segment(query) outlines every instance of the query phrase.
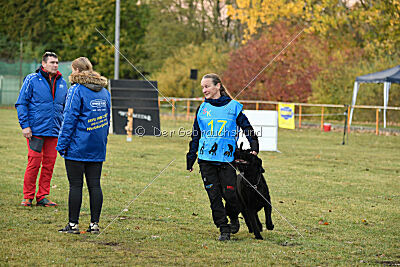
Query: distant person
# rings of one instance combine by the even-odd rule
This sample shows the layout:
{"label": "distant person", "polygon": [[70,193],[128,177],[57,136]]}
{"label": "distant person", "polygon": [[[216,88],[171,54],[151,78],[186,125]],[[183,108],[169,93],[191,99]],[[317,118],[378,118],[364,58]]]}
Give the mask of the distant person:
{"label": "distant person", "polygon": [[[192,171],[198,153],[198,161],[203,182],[210,201],[214,224],[219,228],[220,232],[219,241],[225,241],[230,240],[230,235],[238,232],[240,227],[238,216],[242,208],[236,195],[236,171],[232,164],[234,160],[234,152],[236,148],[237,134],[238,126],[242,129],[250,143],[252,153],[256,155],[259,148],[258,139],[253,129],[246,116],[242,113],[243,105],[230,97],[217,74],[206,74],[201,81],[201,85],[205,100],[196,111],[196,115],[193,126],[192,139],[189,145],[189,151],[187,154],[187,170]],[[230,225],[228,222],[227,215],[230,219]],[[223,200],[224,198],[226,202],[224,207]]]}
{"label": "distant person", "polygon": [[28,151],[28,162],[24,177],[23,191],[24,199],[21,203],[22,206],[32,206],[32,202],[35,196],[37,176],[41,165],[41,171],[36,196],[37,206],[58,206],[55,202],[50,201],[46,196],[50,194],[50,184],[57,155],[56,146],[58,136],[62,121],[63,110],[66,98],[67,90],[67,85],[61,74],[58,70],[58,58],[56,54],[52,52],[45,52],[42,58],[42,64],[36,71],[36,73],[29,74],[24,80],[18,99],[15,105],[18,113],[18,117],[23,136],[27,139]]}
{"label": "distant person", "polygon": [[57,150],[61,156],[65,159],[66,170],[69,182],[69,221],[65,228],[59,230],[59,232],[68,233],[79,234],[79,217],[82,200],[83,177],[85,174],[90,200],[91,220],[87,232],[94,233],[99,233],[99,222],[103,200],[103,196],[100,181],[103,161],[105,161],[106,153],[107,138],[110,124],[110,113],[111,101],[110,94],[105,88],[107,85],[107,79],[94,71],[91,62],[85,57],[76,58],[72,63],[72,74],[68,77],[72,85],[68,92],[67,100],[64,112],[64,120],[60,132],[57,146]]}

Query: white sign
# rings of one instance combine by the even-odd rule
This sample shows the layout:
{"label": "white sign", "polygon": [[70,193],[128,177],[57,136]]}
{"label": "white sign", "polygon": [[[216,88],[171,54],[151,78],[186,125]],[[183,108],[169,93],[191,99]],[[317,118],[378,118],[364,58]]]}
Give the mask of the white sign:
{"label": "white sign", "polygon": [[[246,116],[253,127],[255,133],[258,137],[259,145],[259,151],[278,151],[277,145],[278,139],[278,111],[262,110],[243,110],[243,112]],[[237,142],[238,146],[243,142],[243,149],[249,149],[250,145],[246,137],[241,130],[239,133],[239,138]]]}

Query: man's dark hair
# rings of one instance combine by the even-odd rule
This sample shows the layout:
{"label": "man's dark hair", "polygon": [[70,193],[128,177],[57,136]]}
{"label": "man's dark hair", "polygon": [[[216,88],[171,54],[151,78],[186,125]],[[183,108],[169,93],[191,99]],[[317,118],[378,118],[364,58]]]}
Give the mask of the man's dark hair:
{"label": "man's dark hair", "polygon": [[42,61],[47,62],[47,61],[49,57],[53,57],[57,58],[59,57],[55,54],[57,53],[51,52],[45,52],[42,57]]}

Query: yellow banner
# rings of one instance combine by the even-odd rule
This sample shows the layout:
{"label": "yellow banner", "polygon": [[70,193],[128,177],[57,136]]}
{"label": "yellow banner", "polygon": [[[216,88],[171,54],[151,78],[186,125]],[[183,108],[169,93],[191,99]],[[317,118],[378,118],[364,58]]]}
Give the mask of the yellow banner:
{"label": "yellow banner", "polygon": [[293,104],[284,104],[280,103],[278,104],[279,120],[279,128],[295,129],[295,105]]}

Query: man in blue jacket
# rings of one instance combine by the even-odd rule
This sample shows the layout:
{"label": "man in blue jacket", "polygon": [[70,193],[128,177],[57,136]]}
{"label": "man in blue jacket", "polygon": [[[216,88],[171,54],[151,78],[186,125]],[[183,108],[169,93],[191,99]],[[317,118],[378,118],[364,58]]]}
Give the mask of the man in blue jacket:
{"label": "man in blue jacket", "polygon": [[45,52],[42,58],[42,66],[34,73],[30,74],[25,78],[17,101],[15,105],[18,113],[18,117],[23,136],[27,139],[28,151],[28,162],[24,177],[24,182],[23,189],[24,199],[20,204],[24,206],[32,206],[32,201],[35,197],[37,176],[41,165],[41,172],[39,180],[39,187],[36,196],[37,206],[57,206],[57,204],[46,198],[50,191],[50,183],[57,155],[55,148],[57,143],[57,139],[62,122],[64,105],[68,88],[66,83],[58,69],[58,58],[56,54],[52,52]]}

